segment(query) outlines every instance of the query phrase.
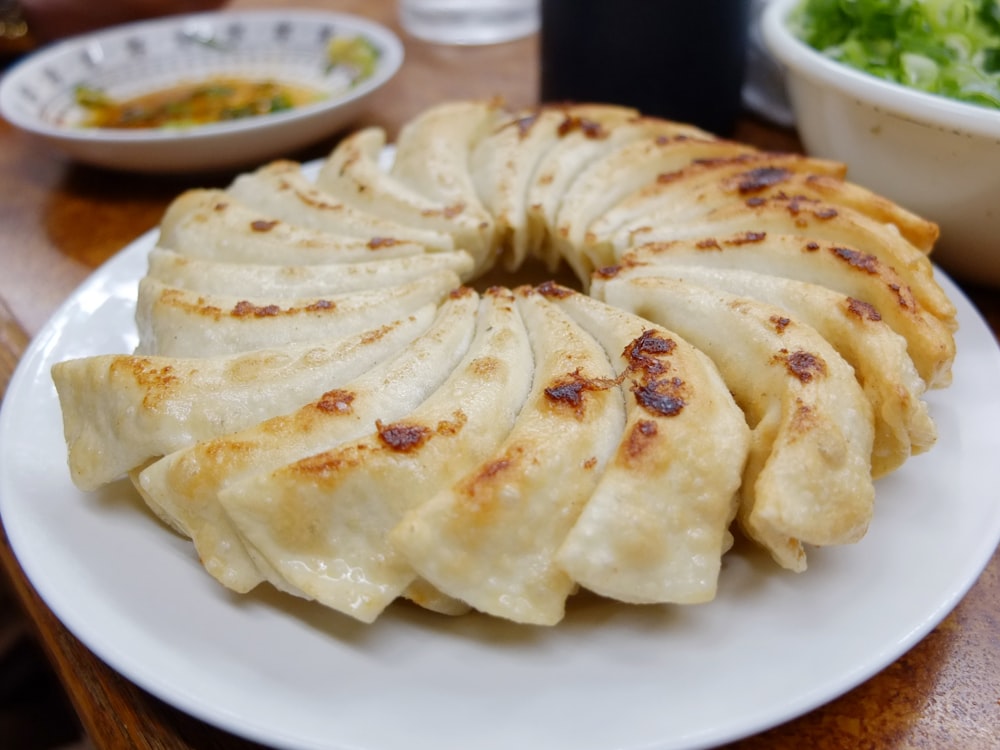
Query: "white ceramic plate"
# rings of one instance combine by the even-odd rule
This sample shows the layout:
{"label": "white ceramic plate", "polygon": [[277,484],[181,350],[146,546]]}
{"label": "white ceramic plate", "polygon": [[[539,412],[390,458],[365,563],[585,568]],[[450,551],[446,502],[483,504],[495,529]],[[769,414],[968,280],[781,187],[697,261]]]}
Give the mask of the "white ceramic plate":
{"label": "white ceramic plate", "polygon": [[[364,18],[331,12],[283,10],[209,13],[170,17],[120,26],[89,35],[72,38],[40,50],[9,71],[0,83],[0,111],[12,124],[43,139],[81,161],[100,166],[143,172],[186,172],[233,168],[256,164],[291,152],[332,135],[351,121],[363,101],[395,75],[403,60],[403,45],[391,31]],[[113,98],[125,98],[180,83],[223,74],[270,79],[307,86],[327,93],[322,101],[283,112],[184,129],[122,130],[80,127],[82,112],[75,102],[75,89],[80,84],[103,90]],[[380,52],[374,74],[352,87],[343,68],[327,71],[326,45],[331,36],[363,36]]]}
{"label": "white ceramic plate", "polygon": [[702,748],[753,733],[806,712],[857,685],[907,651],[950,611],[981,572],[1000,538],[999,398],[1000,352],[988,329],[948,278],[941,279],[960,309],[954,386],[929,397],[940,432],[939,445],[878,485],[878,509],[868,536],[856,546],[812,552],[806,574],[784,573],[748,548],[727,555],[716,601],[697,607],[633,607],[586,597],[571,602],[565,622],[551,629],[518,626],[476,615],[449,620],[399,603],[370,627],[265,588],[242,598],[231,594],[202,571],[191,545],[158,523],[124,482],[90,495],[75,490],[67,475],[60,414],[49,373],[51,364],[69,357],[131,350],[137,339],[132,322],[136,285],[156,235],[146,234],[97,271],[53,317],[29,348],[12,381],[0,420],[0,512],[17,557],[40,594],[66,626],[111,666],[167,702],[224,729],[279,748],[338,750],[598,750]]}

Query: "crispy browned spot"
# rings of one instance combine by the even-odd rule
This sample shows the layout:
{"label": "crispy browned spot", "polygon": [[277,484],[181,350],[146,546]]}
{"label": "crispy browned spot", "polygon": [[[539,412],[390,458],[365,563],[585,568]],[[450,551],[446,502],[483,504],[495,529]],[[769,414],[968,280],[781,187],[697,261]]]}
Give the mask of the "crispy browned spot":
{"label": "crispy browned spot", "polygon": [[787,326],[791,323],[790,319],[782,316],[775,315],[770,317],[770,322],[775,325],[775,329],[778,334],[782,334]]}
{"label": "crispy browned spot", "polygon": [[321,299],[308,305],[305,309],[312,312],[319,311],[323,311],[335,309],[336,304],[329,300]]}
{"label": "crispy browned spot", "polygon": [[155,409],[171,389],[173,385],[181,380],[175,372],[173,367],[168,364],[161,367],[155,367],[149,359],[122,358],[114,360],[111,366],[112,376],[119,371],[129,372],[136,383],[146,391],[142,401],[143,409]]}
{"label": "crispy browned spot", "polygon": [[786,180],[790,175],[789,170],[780,167],[766,166],[751,170],[739,176],[741,178],[737,190],[742,194],[760,191]]}
{"label": "crispy browned spot", "polygon": [[851,266],[859,269],[873,275],[878,274],[880,267],[879,259],[876,256],[856,250],[844,247],[833,246],[829,249],[834,256],[846,262]]}
{"label": "crispy browned spot", "polygon": [[453,411],[452,419],[448,420],[440,420],[436,427],[437,434],[444,436],[453,436],[459,433],[466,424],[468,420],[467,415],[460,409]]}
{"label": "crispy browned spot", "polygon": [[372,449],[364,443],[353,444],[348,450],[337,450],[324,452],[301,460],[293,465],[295,472],[302,474],[331,475],[359,466],[366,460],[365,453]]}
{"label": "crispy browned spot", "polygon": [[[368,331],[363,335],[361,340],[362,344],[367,345],[372,344],[382,339],[400,325],[400,321],[395,321],[384,325],[376,329]],[[410,316],[411,321],[414,316]]]}
{"label": "crispy browned spot", "polygon": [[682,393],[684,388],[684,381],[677,377],[666,379],[652,379],[643,384],[634,383],[631,389],[638,403],[649,412],[665,416],[676,416],[683,410],[685,403]]}
{"label": "crispy browned spot", "polygon": [[571,296],[574,292],[570,289],[559,284],[549,279],[536,287],[536,291],[545,297],[558,299]]}
{"label": "crispy browned spot", "polygon": [[618,275],[618,274],[622,269],[622,265],[614,265],[610,266],[606,266],[596,270],[594,274],[597,278],[611,279]]}
{"label": "crispy browned spot", "polygon": [[459,286],[449,292],[449,298],[454,299],[460,299],[476,293],[475,291],[469,287],[463,286]]}
{"label": "crispy browned spot", "polygon": [[700,250],[722,250],[721,246],[717,239],[713,238],[704,238],[696,243],[696,248]]}
{"label": "crispy browned spot", "polygon": [[387,447],[398,452],[411,452],[417,449],[429,439],[431,431],[428,427],[421,425],[408,424],[400,422],[387,425],[383,424],[380,420],[376,420],[376,427],[380,441]]}
{"label": "crispy browned spot", "polygon": [[862,319],[866,319],[872,321],[879,321],[882,319],[880,314],[876,308],[871,304],[854,298],[848,297],[847,302],[847,306],[848,312]]}
{"label": "crispy browned spot", "polygon": [[826,374],[826,365],[822,358],[810,352],[800,350],[792,353],[782,352],[786,368],[790,373],[802,382],[809,382]]}
{"label": "crispy browned spot", "polygon": [[602,139],[607,137],[608,133],[600,123],[589,119],[576,116],[567,116],[560,124],[557,130],[558,137],[563,137],[575,131],[580,131],[587,139]]}
{"label": "crispy browned spot", "polygon": [[648,376],[660,374],[669,369],[668,363],[660,360],[659,356],[672,354],[677,344],[671,339],[662,336],[652,329],[647,329],[640,336],[629,343],[622,352],[622,356],[626,361],[630,372],[642,371]]}
{"label": "crispy browned spot", "polygon": [[355,394],[349,391],[339,389],[335,389],[324,393],[315,405],[317,409],[326,413],[349,414],[352,410],[352,403],[355,398]]}
{"label": "crispy browned spot", "polygon": [[368,241],[367,245],[369,249],[375,250],[400,244],[400,241],[396,239],[387,237],[373,237]]}
{"label": "crispy browned spot", "polygon": [[812,408],[798,399],[797,404],[790,423],[790,431],[793,433],[805,433],[812,429],[817,423],[817,418]]}
{"label": "crispy browned spot", "polygon": [[259,219],[251,222],[251,227],[252,231],[261,233],[270,231],[280,223],[276,220],[263,220]]}
{"label": "crispy browned spot", "polygon": [[658,426],[654,420],[639,420],[631,429],[623,446],[622,458],[631,463],[640,459],[654,442],[658,432]]}
{"label": "crispy browned spot", "polygon": [[469,365],[469,371],[478,376],[484,378],[499,370],[502,366],[501,362],[498,358],[490,356],[485,356],[474,359]]}
{"label": "crispy browned spot", "polygon": [[234,307],[231,313],[234,317],[240,318],[249,317],[272,317],[282,313],[281,308],[277,305],[257,306],[248,301],[244,300],[238,302]]}
{"label": "crispy browned spot", "polygon": [[545,389],[544,394],[549,401],[554,404],[572,407],[578,416],[582,416],[585,410],[585,396],[586,392],[601,391],[617,385],[616,381],[603,378],[590,378],[582,375],[578,368],[573,373],[569,373]]}
{"label": "crispy browned spot", "polygon": [[740,235],[730,238],[725,241],[725,245],[738,246],[760,242],[766,239],[766,232],[758,231],[748,231]]}

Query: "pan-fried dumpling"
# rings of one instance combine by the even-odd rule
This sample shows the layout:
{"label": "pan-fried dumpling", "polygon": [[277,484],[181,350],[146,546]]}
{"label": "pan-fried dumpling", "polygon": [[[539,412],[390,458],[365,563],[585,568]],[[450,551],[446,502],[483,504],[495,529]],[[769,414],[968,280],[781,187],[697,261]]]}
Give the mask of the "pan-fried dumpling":
{"label": "pan-fried dumpling", "polygon": [[749,421],[753,437],[741,489],[739,519],[748,536],[760,543],[782,567],[801,572],[806,566],[805,544],[821,546],[857,542],[865,533],[872,514],[874,497],[871,462],[874,431],[872,409],[849,365],[814,329],[791,320],[785,311],[757,301],[665,277],[639,277],[595,281],[595,293],[610,304],[631,311],[675,331],[712,358]]}
{"label": "pan-fried dumpling", "polygon": [[842,176],[846,170],[842,164],[793,154],[774,154],[759,152],[740,154],[731,158],[700,160],[686,165],[676,171],[660,174],[655,181],[643,185],[613,206],[589,226],[585,241],[594,248],[588,252],[604,257],[617,257],[653,227],[687,221],[694,216],[701,216],[723,206],[756,199],[765,186],[771,186],[777,179],[775,175],[787,176],[805,174]]}
{"label": "pan-fried dumpling", "polygon": [[872,460],[873,477],[880,477],[900,467],[906,459],[929,449],[936,440],[936,430],[922,397],[926,387],[906,352],[906,341],[885,324],[878,309],[867,303],[845,296],[821,286],[749,271],[707,268],[700,266],[654,266],[645,268],[630,267],[624,275],[648,274],[684,280],[776,305],[816,330],[829,341],[852,367],[874,410],[875,430]]}
{"label": "pan-fried dumpling", "polygon": [[547,283],[540,290],[600,342],[619,370],[625,392],[627,421],[621,441],[582,512],[557,552],[557,562],[576,582],[599,594],[623,601],[641,603],[698,603],[714,599],[723,554],[733,543],[729,528],[737,510],[737,494],[751,438],[744,418],[712,361],[670,331],[586,296]]}
{"label": "pan-fried dumpling", "polygon": [[951,320],[942,321],[927,311],[915,298],[905,281],[893,269],[873,255],[844,245],[817,242],[805,236],[768,233],[748,233],[693,240],[682,240],[644,245],[631,250],[622,261],[624,265],[639,263],[740,269],[775,275],[819,285],[874,306],[887,324],[906,339],[908,353],[921,376],[930,387],[940,387],[950,382],[955,349]]}
{"label": "pan-fried dumpling", "polygon": [[554,624],[563,617],[565,600],[575,586],[571,577],[557,565],[556,554],[587,501],[621,437],[624,424],[624,399],[607,355],[596,341],[539,293],[522,287],[517,292],[517,303],[527,327],[535,361],[534,384],[510,434],[499,449],[456,484],[410,512],[391,534],[391,540],[417,572],[440,590],[485,612],[523,623]]}
{"label": "pan-fried dumpling", "polygon": [[[247,591],[263,579],[260,571],[246,550],[217,497],[224,488],[253,475],[283,466],[366,434],[378,418],[390,422],[403,417],[437,389],[465,354],[471,341],[478,296],[470,291],[448,298],[430,329],[394,357],[346,383],[333,383],[317,400],[287,415],[275,417],[247,429],[175,452],[153,463],[139,475],[139,484],[149,503],[193,540],[203,565],[218,580],[235,591]],[[283,589],[280,577],[270,580]]]}
{"label": "pan-fried dumpling", "polygon": [[445,270],[432,273],[420,279],[395,286],[340,295],[331,295],[297,300],[264,298],[253,299],[224,295],[206,295],[166,286],[151,277],[145,277],[140,281],[136,317],[140,340],[136,353],[181,357],[201,357],[259,349],[306,341],[327,339],[378,326],[430,304],[439,302],[461,283],[452,271]]}
{"label": "pan-fried dumpling", "polygon": [[280,160],[268,164],[253,172],[239,175],[227,189],[227,193],[252,208],[284,220],[291,224],[319,231],[369,240],[380,237],[388,237],[415,242],[433,250],[456,250],[450,235],[400,224],[353,207],[319,189],[304,176],[299,163]]}
{"label": "pan-fried dumpling", "polygon": [[92,490],[149,461],[198,442],[244,429],[275,415],[291,412],[338,382],[346,382],[386,360],[427,329],[435,315],[436,307],[428,304],[406,317],[338,340],[310,342],[231,355],[191,359],[133,355],[103,355],[60,362],[53,367],[52,375],[61,404],[72,481],[82,490]]}
{"label": "pan-fried dumpling", "polygon": [[[477,100],[445,103],[426,110],[405,124],[398,134],[395,154],[390,173],[395,179],[434,202],[454,208],[461,207],[463,215],[481,219],[483,235],[493,238],[495,231],[495,220],[483,205],[477,193],[470,170],[469,157],[476,144],[507,116],[498,100]],[[496,255],[492,248],[481,258],[476,258],[478,268],[485,270],[494,264]]]}
{"label": "pan-fried dumpling", "polygon": [[539,160],[527,194],[527,208],[532,250],[552,269],[557,266],[560,258],[555,231],[563,197],[573,183],[589,166],[630,143],[643,139],[654,139],[670,140],[684,137],[700,140],[711,140],[714,136],[695,127],[657,118],[637,116],[611,126],[606,124],[599,126],[584,120],[574,124]]}
{"label": "pan-fried dumpling", "polygon": [[477,268],[483,268],[491,257],[494,238],[492,217],[485,212],[472,209],[463,202],[445,203],[429,199],[406,185],[381,167],[380,158],[386,144],[385,131],[379,128],[365,128],[343,139],[323,162],[316,180],[317,187],[357,208],[400,224],[446,233],[453,237],[455,246],[470,253]]}
{"label": "pan-fried dumpling", "polygon": [[918,302],[927,310],[943,322],[954,322],[955,307],[935,280],[932,266],[927,255],[905,240],[895,229],[875,222],[849,209],[800,199],[763,199],[750,205],[743,203],[731,204],[685,222],[655,228],[636,237],[637,244],[676,239],[693,239],[706,242],[713,238],[730,236],[742,233],[749,239],[763,239],[770,234],[807,236],[811,242],[821,242],[854,249],[876,257],[883,264],[893,269],[905,282]]}
{"label": "pan-fried dumpling", "polygon": [[602,123],[613,124],[638,115],[634,109],[605,105],[567,105],[563,106],[547,106],[515,115],[478,142],[470,156],[470,168],[479,196],[497,222],[497,244],[507,254],[503,261],[509,270],[519,268],[529,252],[531,242],[527,202],[529,184],[536,171],[536,166],[548,150],[565,134],[577,128],[600,128]]}
{"label": "pan-fried dumpling", "polygon": [[510,291],[499,289],[484,294],[475,338],[465,356],[448,379],[417,408],[393,422],[379,421],[375,432],[347,444],[231,486],[220,494],[221,502],[242,535],[293,587],[326,605],[365,622],[371,622],[416,579],[413,569],[389,542],[388,535],[405,513],[452,483],[495,450],[508,433],[531,386],[531,348]]}
{"label": "pan-fried dumpling", "polygon": [[427,252],[422,244],[388,236],[365,238],[343,236],[292,225],[268,214],[253,210],[222,190],[206,189],[192,189],[183,193],[170,204],[160,222],[158,245],[189,257],[236,263],[288,265],[328,264],[392,258]]}
{"label": "pan-fried dumpling", "polygon": [[658,138],[634,141],[588,166],[563,195],[558,213],[554,239],[561,255],[581,278],[587,278],[592,270],[612,263],[617,259],[610,255],[597,254],[600,246],[586,244],[587,235],[592,223],[622,199],[648,183],[657,181],[659,175],[672,172],[699,159],[729,158],[754,151],[751,147],[717,139],[699,139],[680,136],[672,138]]}
{"label": "pan-fried dumpling", "polygon": [[461,205],[482,215],[493,225],[493,217],[483,206],[478,197],[469,168],[469,157],[476,144],[509,116],[498,100],[475,100],[471,101],[449,102],[427,109],[405,124],[400,131],[396,143],[396,152],[390,172],[394,177],[429,199],[449,205]]}
{"label": "pan-fried dumpling", "polygon": [[403,257],[352,263],[304,265],[288,265],[233,263],[207,260],[185,256],[162,248],[155,248],[149,252],[148,277],[156,279],[166,286],[183,289],[208,295],[231,295],[234,289],[250,298],[288,299],[334,295],[395,286],[414,281],[436,271],[446,270],[454,272],[463,281],[473,270],[472,258],[463,251],[428,253]]}

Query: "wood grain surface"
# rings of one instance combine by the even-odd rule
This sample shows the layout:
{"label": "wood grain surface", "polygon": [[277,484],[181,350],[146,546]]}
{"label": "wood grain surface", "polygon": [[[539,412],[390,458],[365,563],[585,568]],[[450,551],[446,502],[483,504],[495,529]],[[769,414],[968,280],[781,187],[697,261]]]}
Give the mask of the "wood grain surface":
{"label": "wood grain surface", "polygon": [[[146,178],[77,166],[0,121],[0,392],[1,396],[30,338],[80,282],[107,258],[157,223],[167,203],[186,187],[227,184],[232,175]],[[837,700],[796,720],[729,746],[733,750],[776,750],[870,748],[901,750],[997,750],[1000,738],[1000,555],[995,555],[983,575],[951,615],[912,650],[882,672]],[[157,700],[106,666],[60,624],[24,577],[4,534],[0,540],[0,560],[85,728],[98,750],[244,750],[260,747],[209,726]],[[402,71],[359,117],[359,123],[382,125],[392,138],[402,123],[432,103],[451,98],[501,95],[514,107],[536,102],[536,39],[479,48],[446,48],[421,43],[405,36],[407,61]],[[286,5],[320,7],[367,15],[400,32],[391,0],[328,2],[255,2],[248,0],[232,4],[237,7]],[[747,118],[735,137],[773,150],[797,150],[796,134]],[[1000,331],[1000,291],[966,285],[965,290],[995,332]],[[324,155],[337,140],[336,133],[329,140],[291,158],[311,158]]]}

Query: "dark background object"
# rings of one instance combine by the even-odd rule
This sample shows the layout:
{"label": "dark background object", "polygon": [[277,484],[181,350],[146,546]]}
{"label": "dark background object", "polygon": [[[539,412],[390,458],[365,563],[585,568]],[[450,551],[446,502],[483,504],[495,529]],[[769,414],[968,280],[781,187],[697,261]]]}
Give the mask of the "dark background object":
{"label": "dark background object", "polygon": [[543,102],[606,102],[632,106],[647,114],[693,124],[720,135],[730,135],[741,109],[741,90],[745,73],[749,17],[749,0],[541,0],[541,46],[540,97]]}

